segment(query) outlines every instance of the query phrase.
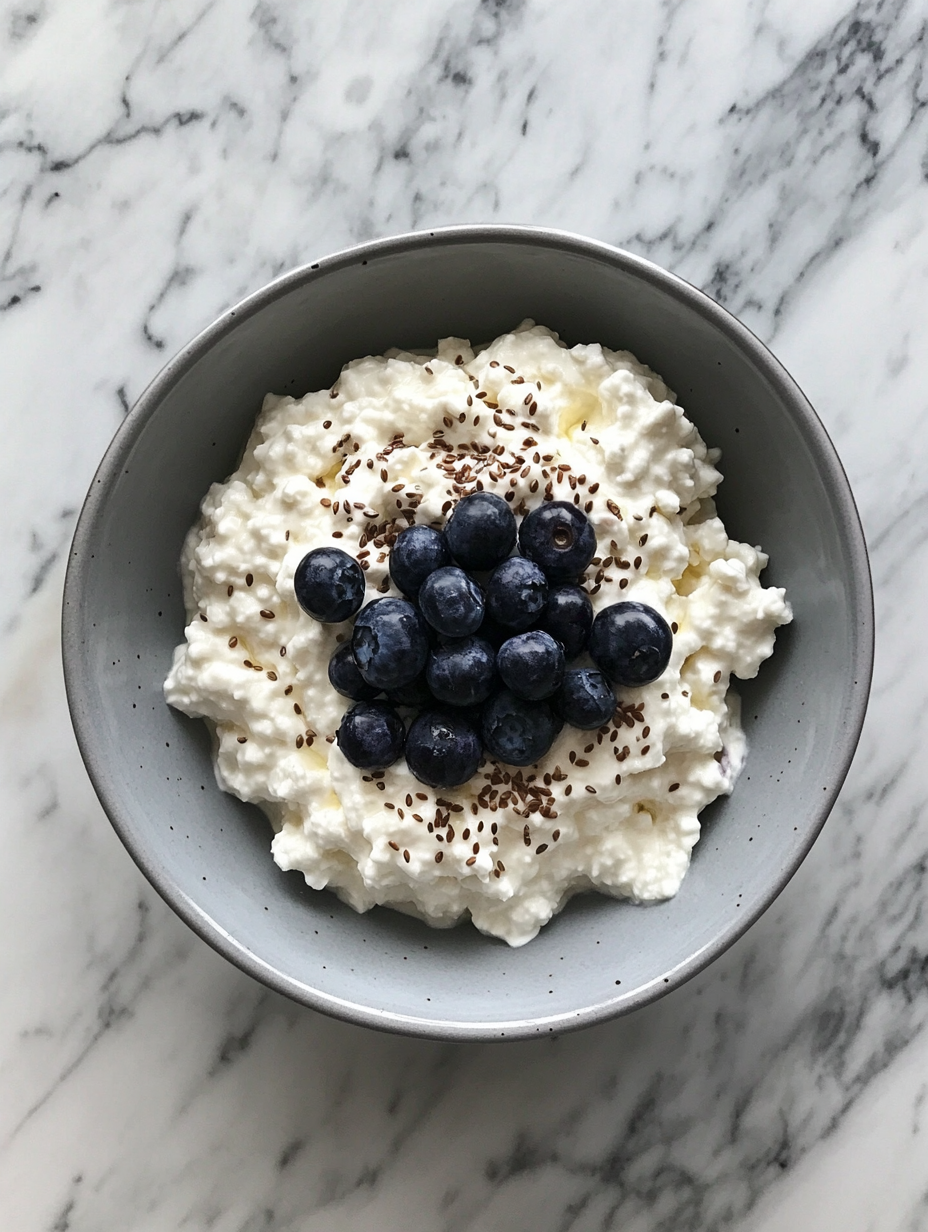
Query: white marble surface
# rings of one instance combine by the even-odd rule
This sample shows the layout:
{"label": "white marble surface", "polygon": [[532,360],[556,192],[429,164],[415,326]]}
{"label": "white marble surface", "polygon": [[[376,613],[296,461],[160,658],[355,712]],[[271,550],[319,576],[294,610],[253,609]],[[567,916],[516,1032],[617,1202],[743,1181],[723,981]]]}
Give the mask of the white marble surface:
{"label": "white marble surface", "polygon": [[[5,803],[0,843],[0,1224],[17,1232],[446,1230],[450,1232],[717,1232],[924,1232],[928,1225],[928,781],[924,628],[928,539],[928,19],[918,0],[571,0],[433,0],[432,4],[277,0],[20,0],[0,5],[0,318],[4,585],[0,591],[0,749]],[[94,467],[124,411],[167,357],[223,307],[283,269],[358,239],[466,220],[524,221],[571,228],[648,255],[713,292],[767,340],[803,385],[834,437],[853,481],[872,549],[879,622],[877,677],[860,751],[836,811],[805,865],[771,911],[731,952],[683,989],[636,1016],[558,1040],[508,1045],[442,1045],[369,1033],[302,1010],[266,992],[208,950],[162,904],[121,849],[90,790],[69,728],[56,645],[62,554]]]}

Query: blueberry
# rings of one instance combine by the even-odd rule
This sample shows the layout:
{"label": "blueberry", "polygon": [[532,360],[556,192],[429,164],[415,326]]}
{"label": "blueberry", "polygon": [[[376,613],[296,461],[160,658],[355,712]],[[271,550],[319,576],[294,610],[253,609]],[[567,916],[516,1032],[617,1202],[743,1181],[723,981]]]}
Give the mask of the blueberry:
{"label": "blueberry", "polygon": [[434,699],[427,682],[426,673],[423,671],[410,682],[391,690],[389,694],[389,699],[392,704],[409,707],[420,708],[434,703]]}
{"label": "blueberry", "polygon": [[550,501],[535,509],[524,518],[519,529],[519,543],[522,554],[537,564],[551,581],[570,581],[581,575],[595,555],[596,539],[592,526],[584,514],[574,505],[561,501]]}
{"label": "blueberry", "polygon": [[393,708],[382,702],[359,702],[345,713],[337,732],[337,740],[340,750],[351,764],[362,769],[384,769],[397,761],[402,754],[406,736],[403,722]]}
{"label": "blueberry", "polygon": [[443,534],[430,526],[409,526],[399,534],[391,550],[389,568],[391,578],[400,591],[410,599],[415,599],[424,580],[433,572],[452,563],[452,559]]}
{"label": "blueberry", "polygon": [[498,671],[505,684],[518,696],[527,700],[541,700],[554,694],[562,682],[565,667],[564,652],[560,644],[547,633],[537,630],[520,634],[507,640],[500,649],[497,658]]}
{"label": "blueberry", "polygon": [[502,690],[489,701],[484,708],[481,727],[484,746],[493,757],[510,765],[526,766],[537,762],[548,752],[561,727],[560,720],[546,702],[529,702],[517,697],[510,690]]}
{"label": "blueberry", "polygon": [[410,726],[406,744],[406,761],[411,772],[418,780],[431,787],[447,789],[462,785],[474,775],[482,759],[482,747],[478,733],[473,724],[460,714],[437,710],[429,710],[417,717]]}
{"label": "blueberry", "polygon": [[629,601],[614,604],[600,611],[594,620],[590,637],[589,650],[594,661],[608,679],[623,686],[632,687],[645,685],[659,678],[666,668],[671,654],[673,640],[671,630],[661,615],[653,609],[641,603]]}
{"label": "blueberry", "polygon": [[456,706],[472,706],[484,702],[491,693],[496,675],[496,655],[492,645],[478,637],[472,636],[462,639],[450,641],[431,653],[426,670],[429,688],[434,696],[444,703]]}
{"label": "blueberry", "polygon": [[561,585],[551,590],[539,623],[542,628],[563,645],[566,659],[574,659],[586,649],[593,620],[593,609],[589,597],[580,587],[572,585]]}
{"label": "blueberry", "polygon": [[328,669],[328,679],[333,688],[341,695],[356,701],[370,701],[376,697],[379,690],[366,683],[359,671],[350,643],[345,643],[336,650],[330,659]]}
{"label": "blueberry", "polygon": [[514,556],[503,561],[494,571],[487,582],[486,605],[489,615],[501,625],[512,630],[521,631],[531,627],[543,612],[548,595],[548,585],[544,574],[537,565],[522,557]]}
{"label": "blueberry", "polygon": [[318,622],[332,623],[344,621],[357,613],[363,601],[365,588],[364,574],[356,560],[338,548],[323,547],[312,550],[303,557],[295,570],[293,583],[296,599],[305,612]]}
{"label": "blueberry", "polygon": [[351,644],[355,659],[363,679],[371,686],[389,692],[408,684],[423,671],[428,655],[429,647],[425,624],[416,608],[405,599],[385,598],[370,602],[357,616]]}
{"label": "blueberry", "polygon": [[616,709],[616,699],[612,688],[601,672],[593,669],[581,668],[568,670],[565,674],[562,685],[553,699],[554,707],[567,724],[587,731],[596,729],[611,721]]}
{"label": "blueberry", "polygon": [[463,637],[473,633],[478,629],[484,618],[484,601],[479,586],[461,569],[455,566],[449,566],[431,573],[423,583],[419,593],[419,603],[422,614],[431,627],[446,637]]}
{"label": "blueberry", "polygon": [[516,539],[516,522],[509,505],[496,494],[479,492],[462,498],[454,508],[445,529],[446,541],[453,557],[464,568],[477,571],[491,570],[510,554]]}

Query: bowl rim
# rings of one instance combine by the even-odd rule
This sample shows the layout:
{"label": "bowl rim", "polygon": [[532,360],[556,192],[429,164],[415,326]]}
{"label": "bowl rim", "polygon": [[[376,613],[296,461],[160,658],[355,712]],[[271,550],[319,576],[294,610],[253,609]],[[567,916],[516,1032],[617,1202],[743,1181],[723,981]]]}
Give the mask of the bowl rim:
{"label": "bowl rim", "polygon": [[[144,390],[117,429],[95,473],[82,506],[69,553],[62,604],[62,650],[66,694],[78,746],[92,784],[110,822],[142,873],[168,905],[212,948],[264,985],[306,1006],[351,1023],[402,1034],[443,1040],[522,1039],[589,1026],[636,1010],[687,982],[733,945],[774,902],[808,854],[836,800],[854,757],[867,709],[874,659],[874,600],[867,548],[859,513],[846,474],[830,436],[801,389],[772,353],[745,325],[703,291],[647,259],[614,246],[564,230],[517,224],[464,224],[414,231],[353,245],[287,271],[227,309],[168,360]],[[200,359],[242,321],[297,287],[357,263],[440,245],[490,242],[547,247],[604,262],[653,285],[714,325],[748,356],[790,408],[823,473],[849,548],[850,588],[855,603],[856,653],[848,668],[857,683],[836,748],[835,773],[828,790],[823,792],[791,857],[777,867],[765,892],[747,913],[735,917],[711,942],[671,970],[628,993],[550,1015],[485,1022],[463,1022],[397,1013],[325,993],[277,969],[234,938],[170,880],[142,843],[135,842],[121,795],[108,770],[108,757],[87,702],[88,674],[82,652],[86,567],[100,515],[128,454],[161,401]]]}

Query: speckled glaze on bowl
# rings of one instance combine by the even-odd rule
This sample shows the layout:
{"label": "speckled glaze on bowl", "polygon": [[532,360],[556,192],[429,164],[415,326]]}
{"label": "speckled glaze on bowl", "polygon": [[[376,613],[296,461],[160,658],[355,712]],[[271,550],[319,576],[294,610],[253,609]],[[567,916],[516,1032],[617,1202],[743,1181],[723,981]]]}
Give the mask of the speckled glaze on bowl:
{"label": "speckled glaze on bowl", "polygon": [[[796,385],[755,336],[709,298],[669,273],[622,251],[572,235],[521,227],[452,227],[365,244],[284,275],[226,313],[165,366],[121,425],[93,481],[74,537],[65,590],[63,640],[68,698],[80,747],[98,795],[120,837],[155,888],[206,941],[249,974],[308,1006],[361,1024],[444,1039],[517,1038],[581,1027],[642,1006],[692,976],[733,943],[767,907],[794,873],[824,823],[848,769],[863,721],[872,667],[872,595],[864,538],[845,474],[824,428]],[[299,873],[280,873],[269,855],[270,831],[264,815],[216,787],[206,726],[167,708],[161,686],[185,623],[177,563],[183,539],[210,484],[231,472],[266,391],[301,394],[332,384],[345,361],[394,346],[424,348],[446,334],[487,341],[527,317],[550,326],[569,344],[592,341],[630,350],[666,379],[707,442],[723,449],[719,511],[733,537],[762,545],[772,560],[764,581],[786,586],[796,615],[756,680],[739,686],[751,754],[733,795],[703,812],[703,835],[680,893],[670,902],[643,908],[595,894],[578,897],[526,947],[515,951],[467,926],[440,932],[386,908],[358,916],[329,893],[308,890]]]}

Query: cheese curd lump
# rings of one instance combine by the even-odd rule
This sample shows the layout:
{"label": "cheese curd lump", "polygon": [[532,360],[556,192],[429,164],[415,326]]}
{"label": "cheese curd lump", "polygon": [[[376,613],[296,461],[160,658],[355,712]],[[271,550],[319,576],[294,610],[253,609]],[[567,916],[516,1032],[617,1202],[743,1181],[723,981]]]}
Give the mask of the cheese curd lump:
{"label": "cheese curd lump", "polygon": [[[574,892],[591,889],[643,903],[667,898],[678,890],[700,833],[699,810],[732,788],[745,759],[745,742],[730,678],[750,679],[773,650],[775,629],[792,618],[783,589],[761,587],[764,552],[730,539],[715,511],[718,451],[708,449],[664,382],[630,354],[591,344],[567,348],[552,331],[528,321],[478,351],[458,337],[441,340],[435,355],[393,352],[348,363],[333,387],[298,399],[268,394],[235,474],[210,489],[184,547],[182,567],[189,624],[164,687],[169,704],[214,726],[216,777],[222,788],[263,808],[275,829],[270,851],[281,870],[300,870],[311,888],[330,888],[358,912],[383,903],[445,928],[468,914],[478,929],[517,946],[528,942]],[[309,549],[335,545],[357,558],[365,572],[368,600],[398,593],[388,574],[390,545],[412,523],[442,527],[457,500],[480,489],[504,496],[518,518],[548,499],[570,500],[585,512],[597,535],[597,553],[582,581],[596,611],[622,600],[642,601],[663,615],[675,633],[669,666],[657,682],[618,693],[615,717],[597,732],[564,727],[544,760],[521,770],[487,759],[467,785],[438,792],[417,781],[402,760],[382,773],[357,770],[340,752],[334,737],[349,702],[327,682],[328,661],[353,624],[321,625],[301,611],[293,594],[293,571]]]}

